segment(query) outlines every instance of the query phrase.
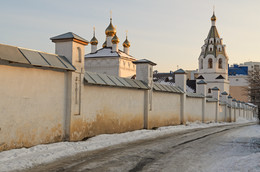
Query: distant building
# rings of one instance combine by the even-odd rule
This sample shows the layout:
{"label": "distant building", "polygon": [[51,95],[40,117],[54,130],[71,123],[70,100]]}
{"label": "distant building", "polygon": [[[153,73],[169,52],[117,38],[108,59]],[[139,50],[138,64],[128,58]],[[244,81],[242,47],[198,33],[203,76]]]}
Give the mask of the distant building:
{"label": "distant building", "polygon": [[259,69],[260,63],[260,62],[255,62],[249,61],[251,62],[247,62],[237,65],[239,64],[234,64],[229,67],[228,72],[230,84],[230,93],[232,96],[234,98],[241,101],[247,102],[250,100],[248,96],[247,89],[249,85],[247,81],[247,79],[249,72],[254,70],[255,69]]}
{"label": "distant building", "polygon": [[216,17],[213,11],[213,15],[211,18],[211,22],[212,24],[209,32],[207,37],[204,41],[204,45],[201,48],[201,53],[198,60],[199,68],[197,81],[203,80],[207,82],[207,91],[208,95],[212,95],[211,90],[213,87],[217,87],[220,89],[220,93],[225,92],[229,93],[228,69],[228,57],[226,53],[225,46],[222,42],[222,38],[220,38],[219,34],[216,27]]}
{"label": "distant building", "polygon": [[116,34],[116,29],[112,24],[112,18],[110,18],[110,22],[109,26],[105,29],[106,39],[104,43],[103,42],[102,48],[98,49],[97,50],[98,41],[96,37],[95,36],[95,30],[93,36],[93,37],[90,42],[91,46],[91,53],[85,55],[85,68],[87,71],[105,74],[122,77],[126,77],[130,78],[136,75],[136,65],[132,62],[136,60],[136,59],[129,54],[130,43],[127,38],[127,35],[125,40],[123,43],[124,50],[123,51],[118,48],[119,40],[119,39]]}

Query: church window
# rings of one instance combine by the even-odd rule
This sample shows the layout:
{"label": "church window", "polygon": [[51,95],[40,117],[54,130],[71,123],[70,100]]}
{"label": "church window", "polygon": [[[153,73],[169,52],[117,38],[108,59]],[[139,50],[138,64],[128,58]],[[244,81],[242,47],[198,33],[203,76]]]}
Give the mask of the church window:
{"label": "church window", "polygon": [[212,68],[213,64],[212,65],[212,60],[211,57],[208,61],[208,68]]}
{"label": "church window", "polygon": [[203,69],[203,59],[201,59],[201,69]]}
{"label": "church window", "polygon": [[221,57],[218,61],[218,68],[221,69],[223,68],[222,64],[222,60]]}
{"label": "church window", "polygon": [[209,93],[211,93],[211,89],[209,87],[208,92]]}
{"label": "church window", "polygon": [[82,60],[81,55],[81,48],[79,47],[77,47],[78,57],[78,62],[81,62],[81,58]]}

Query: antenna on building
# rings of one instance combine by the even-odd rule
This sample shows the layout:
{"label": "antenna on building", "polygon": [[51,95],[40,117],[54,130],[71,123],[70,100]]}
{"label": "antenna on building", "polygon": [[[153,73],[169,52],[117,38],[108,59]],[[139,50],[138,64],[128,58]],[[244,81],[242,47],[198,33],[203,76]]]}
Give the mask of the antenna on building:
{"label": "antenna on building", "polygon": [[128,30],[126,30],[126,39],[128,36]]}

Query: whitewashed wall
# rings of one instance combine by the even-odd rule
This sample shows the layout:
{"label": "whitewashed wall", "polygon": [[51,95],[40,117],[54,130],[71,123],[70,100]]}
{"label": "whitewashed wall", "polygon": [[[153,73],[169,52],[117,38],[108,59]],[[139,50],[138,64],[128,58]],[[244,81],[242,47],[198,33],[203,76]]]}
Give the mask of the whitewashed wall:
{"label": "whitewashed wall", "polygon": [[149,113],[148,118],[148,128],[160,127],[162,126],[175,125],[180,124],[180,106],[181,108],[180,102],[180,98],[181,94],[168,93],[164,92],[155,92],[154,90],[152,98],[152,109]]}
{"label": "whitewashed wall", "polygon": [[65,108],[67,99],[65,95],[67,82],[66,72],[60,72],[48,70],[20,67],[16,67],[0,65],[0,133],[0,151],[13,148],[28,147],[39,144],[46,143],[57,142],[62,140],[64,136],[64,122],[66,110]]}
{"label": "whitewashed wall", "polygon": [[216,106],[217,102],[207,102],[206,105],[206,111],[205,118],[205,122],[214,122],[216,118],[215,119],[216,115],[215,117],[216,113]]}
{"label": "whitewashed wall", "polygon": [[202,121],[202,104],[203,98],[199,98],[187,97],[186,100],[186,110],[185,110],[187,118],[187,121],[191,122],[198,121]]}
{"label": "whitewashed wall", "polygon": [[84,85],[82,92],[82,102],[81,111],[80,115],[73,115],[71,118],[71,125],[70,129],[71,139],[74,141],[100,134],[117,133],[135,130],[143,128],[144,96],[144,90],[130,89],[125,88],[90,85]]}

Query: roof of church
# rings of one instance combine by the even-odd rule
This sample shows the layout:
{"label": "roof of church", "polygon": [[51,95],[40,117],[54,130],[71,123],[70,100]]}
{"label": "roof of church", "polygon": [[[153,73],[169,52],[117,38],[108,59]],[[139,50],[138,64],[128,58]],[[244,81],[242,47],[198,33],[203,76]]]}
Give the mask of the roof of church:
{"label": "roof of church", "polygon": [[3,62],[8,65],[14,65],[30,67],[42,67],[52,69],[74,70],[76,70],[74,66],[70,63],[66,57],[55,54],[52,54],[39,51],[22,48],[8,45],[0,44],[0,61]]}
{"label": "roof of church", "polygon": [[87,41],[87,40],[72,32],[68,32],[54,37],[49,38],[53,41],[54,40],[72,39],[77,39],[86,43],[89,43],[89,41]]}
{"label": "roof of church", "polygon": [[127,54],[120,50],[114,52],[112,51],[112,47],[103,47],[105,48],[101,48],[94,53],[90,53],[85,55],[85,58],[97,58],[112,57],[122,57],[129,58],[133,60],[137,60],[135,58],[130,55]]}
{"label": "roof of church", "polygon": [[206,79],[201,75],[197,78],[195,79]]}
{"label": "roof of church", "polygon": [[[211,28],[210,29],[207,37],[206,40],[205,44],[203,46],[205,50],[201,51],[201,54],[199,55],[203,55],[204,59],[207,55],[211,54],[215,57],[216,57],[220,54],[224,54],[222,55],[226,56],[225,48],[223,44],[222,45],[222,40],[221,40],[216,26],[212,24]],[[218,45],[221,45],[222,49],[220,52],[217,48],[218,46]],[[213,45],[213,49],[211,50],[209,49],[209,45]],[[212,44],[210,41],[211,38],[215,39],[214,40],[214,41]],[[219,42],[216,41],[216,39],[219,39]],[[214,20],[213,22],[215,22]]]}
{"label": "roof of church", "polygon": [[214,38],[220,38],[220,37],[217,30],[216,26],[211,26],[211,28],[208,34],[207,39]]}
{"label": "roof of church", "polygon": [[214,79],[226,79],[221,75],[219,75],[219,76]]}

